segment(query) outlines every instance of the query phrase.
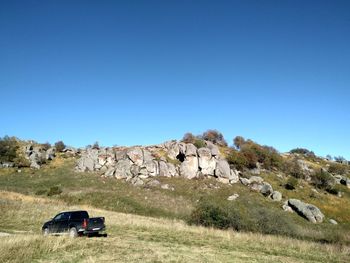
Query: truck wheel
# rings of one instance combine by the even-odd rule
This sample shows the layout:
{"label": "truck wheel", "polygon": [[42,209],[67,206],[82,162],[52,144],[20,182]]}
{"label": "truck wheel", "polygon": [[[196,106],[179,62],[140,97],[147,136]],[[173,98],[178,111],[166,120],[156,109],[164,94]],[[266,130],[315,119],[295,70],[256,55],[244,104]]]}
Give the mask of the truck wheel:
{"label": "truck wheel", "polygon": [[69,235],[71,238],[74,238],[78,236],[78,233],[76,228],[75,227],[71,227],[73,228],[70,228]]}
{"label": "truck wheel", "polygon": [[44,236],[48,236],[49,234],[49,230],[50,229],[47,228],[43,229],[42,233]]}

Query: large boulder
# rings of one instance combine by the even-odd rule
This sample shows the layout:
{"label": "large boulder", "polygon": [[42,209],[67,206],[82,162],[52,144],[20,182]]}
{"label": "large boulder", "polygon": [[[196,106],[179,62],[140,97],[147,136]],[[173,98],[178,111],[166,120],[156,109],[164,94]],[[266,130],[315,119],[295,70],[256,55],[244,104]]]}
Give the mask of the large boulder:
{"label": "large boulder", "polygon": [[288,205],[295,211],[300,215],[304,217],[313,223],[320,223],[323,221],[324,217],[323,213],[320,210],[320,209],[315,206],[311,204],[305,203],[297,199],[289,199],[288,201]]}
{"label": "large boulder", "polygon": [[159,164],[159,175],[162,176],[167,177],[171,177],[171,175],[170,175],[167,163],[164,161],[160,161]]}
{"label": "large boulder", "polygon": [[180,152],[180,150],[178,142],[174,141],[169,141],[164,143],[164,147],[167,151],[167,155],[168,155],[170,159],[175,160]]}
{"label": "large boulder", "polygon": [[143,163],[143,152],[141,148],[137,147],[133,148],[130,148],[126,153],[130,160],[135,164],[139,166],[141,166]]}
{"label": "large boulder", "polygon": [[198,173],[198,158],[195,156],[189,156],[181,163],[180,170],[180,175],[188,179],[192,179],[196,177]]}
{"label": "large boulder", "polygon": [[189,143],[190,144],[186,144],[186,150],[185,155],[188,156],[197,156],[197,149],[193,144]]}
{"label": "large boulder", "polygon": [[240,179],[239,176],[239,172],[236,170],[232,170],[231,168],[230,175],[229,179],[231,184],[233,184],[238,183]]}
{"label": "large boulder", "polygon": [[126,159],[118,161],[115,167],[115,177],[118,179],[130,178],[133,177],[133,173],[132,175],[131,170],[132,163],[130,160]]}
{"label": "large boulder", "polygon": [[229,179],[231,174],[231,170],[229,165],[227,161],[223,159],[219,160],[218,160],[216,164],[215,175],[215,176],[220,177],[226,178]]}
{"label": "large boulder", "polygon": [[147,159],[149,160],[145,161],[144,165],[143,165],[147,171],[150,177],[151,176],[155,176],[159,174],[159,171],[158,164],[155,160],[151,160]]}
{"label": "large boulder", "polygon": [[265,196],[269,196],[273,193],[273,189],[271,185],[268,183],[264,182],[260,190],[260,193],[264,195]]}
{"label": "large boulder", "polygon": [[203,175],[212,175],[212,177],[215,173],[216,164],[216,160],[213,158],[212,157],[210,149],[206,148],[201,148],[197,150],[199,158],[198,159],[199,167]]}
{"label": "large boulder", "polygon": [[207,148],[209,148],[211,152],[211,155],[215,158],[219,158],[220,154],[219,149],[216,145],[209,141],[206,141]]}
{"label": "large boulder", "polygon": [[274,191],[271,196],[271,199],[274,201],[281,201],[282,199],[282,194],[278,191]]}

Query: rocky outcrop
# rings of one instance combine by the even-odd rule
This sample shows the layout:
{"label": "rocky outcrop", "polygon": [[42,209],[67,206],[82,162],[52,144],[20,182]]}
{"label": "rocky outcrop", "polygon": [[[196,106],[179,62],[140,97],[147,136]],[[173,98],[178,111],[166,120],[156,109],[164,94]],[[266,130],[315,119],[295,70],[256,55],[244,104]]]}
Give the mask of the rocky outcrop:
{"label": "rocky outcrop", "polygon": [[297,199],[289,199],[288,202],[288,206],[300,215],[307,219],[308,220],[313,223],[320,223],[323,221],[324,217],[323,213],[320,210],[320,209],[315,206],[311,204],[305,203]]}
{"label": "rocky outcrop", "polygon": [[131,181],[135,184],[141,185],[140,181],[131,178],[138,178],[141,180],[151,177],[160,176],[168,177],[181,176],[188,179],[192,179],[201,176],[208,176],[215,177],[220,181],[227,183],[236,183],[240,180],[238,171],[230,169],[228,162],[221,156],[218,147],[209,142],[206,142],[207,147],[197,149],[195,145],[174,141],[170,141],[160,145],[144,147],[125,147],[103,148],[97,149],[89,148],[82,150],[80,158],[76,164],[76,170],[81,172],[92,171],[99,172],[102,176],[114,177]]}
{"label": "rocky outcrop", "polygon": [[24,150],[25,157],[30,163],[30,167],[36,169],[40,169],[41,165],[45,163],[49,160],[53,160],[55,157],[56,153],[55,148],[52,147],[48,149],[46,149],[39,145],[28,145],[26,146],[25,146],[23,152]]}

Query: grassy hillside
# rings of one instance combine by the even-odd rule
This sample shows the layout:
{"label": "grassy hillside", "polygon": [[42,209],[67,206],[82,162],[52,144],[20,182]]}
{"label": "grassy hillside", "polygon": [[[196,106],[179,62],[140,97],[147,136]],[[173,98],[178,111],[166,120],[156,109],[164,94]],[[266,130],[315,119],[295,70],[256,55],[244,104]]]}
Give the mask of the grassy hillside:
{"label": "grassy hillside", "polygon": [[[11,192],[1,191],[1,211],[0,215],[1,229],[14,234],[8,237],[0,237],[0,262],[140,262],[280,262],[346,262],[350,260],[349,248],[345,246],[333,245],[327,245],[273,236],[247,233],[239,233],[228,230],[224,231],[193,226],[189,226],[180,220],[163,219],[120,213],[97,209],[89,206],[68,206],[64,201],[26,195]],[[45,238],[40,235],[40,225],[58,211],[67,209],[88,209],[93,216],[104,215],[107,219],[109,238],[85,238],[71,239],[67,237],[51,237]]]}
{"label": "grassy hillside", "polygon": [[229,185],[221,184],[212,179],[185,180],[181,178],[172,178],[156,177],[160,182],[174,188],[174,191],[155,187],[136,187],[124,181],[111,178],[103,178],[96,174],[90,173],[74,173],[74,159],[57,158],[48,165],[39,170],[23,169],[19,174],[16,169],[0,169],[0,190],[15,192],[35,196],[46,196],[51,187],[57,187],[62,190],[62,194],[50,196],[50,199],[63,201],[71,205],[88,205],[108,210],[141,215],[174,219],[187,219],[200,200],[208,200],[224,206],[228,204],[227,197],[235,193],[241,195],[232,205],[239,210],[243,216],[242,221],[250,217],[260,216],[252,212],[258,208],[262,209],[264,213],[271,215],[268,220],[292,223],[293,229],[292,236],[326,242],[337,242],[350,243],[350,208],[350,191],[345,186],[341,186],[344,194],[343,199],[323,192],[316,195],[308,184],[302,180],[297,190],[289,191],[284,188],[286,178],[281,178],[272,173],[261,174],[265,179],[273,185],[274,189],[281,191],[284,195],[290,198],[297,198],[317,205],[325,214],[327,218],[333,218],[339,222],[338,226],[330,225],[327,219],[320,225],[314,225],[295,214],[286,213],[282,211],[280,202],[274,202],[255,192],[251,191],[241,184]]}
{"label": "grassy hillside", "polygon": [[[0,232],[12,233],[11,237],[0,237],[0,262],[95,262],[99,259],[111,262],[141,261],[150,262],[253,262],[265,262],[273,260],[277,262],[348,262],[350,258],[349,246],[350,242],[350,191],[344,186],[340,186],[344,196],[340,198],[322,191],[315,195],[310,185],[302,180],[296,190],[290,191],[283,188],[287,178],[271,171],[260,175],[288,198],[297,198],[316,205],[326,214],[326,221],[321,224],[312,224],[296,214],[282,211],[280,202],[274,202],[240,184],[226,185],[219,183],[214,179],[186,180],[182,178],[172,178],[156,177],[163,184],[167,184],[174,190],[148,186],[136,187],[127,182],[110,178],[103,178],[93,173],[74,173],[74,159],[58,157],[48,165],[39,170],[24,168],[19,173],[16,168],[0,169]],[[50,237],[46,239],[40,235],[40,228],[43,222],[60,211],[79,208],[87,209],[95,216],[106,216],[109,234],[109,238],[84,238],[73,240],[63,237]],[[219,230],[188,225],[187,222],[195,208],[204,201],[239,212],[239,219],[243,231]],[[234,202],[227,201],[227,197],[235,193],[239,194],[239,198]],[[56,187],[63,192],[50,195],[52,187]],[[331,225],[328,221],[329,217],[337,220],[339,225]],[[95,255],[103,253],[103,257]]]}

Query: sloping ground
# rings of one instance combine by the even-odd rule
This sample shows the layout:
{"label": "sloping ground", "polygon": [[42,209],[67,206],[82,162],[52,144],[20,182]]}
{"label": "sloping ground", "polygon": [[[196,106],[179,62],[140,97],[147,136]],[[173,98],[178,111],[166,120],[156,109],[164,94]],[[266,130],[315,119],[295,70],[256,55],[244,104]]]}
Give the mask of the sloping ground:
{"label": "sloping ground", "polygon": [[[68,206],[62,201],[36,197],[5,191],[0,191],[0,231],[13,233],[7,237],[1,237],[0,248],[0,262],[350,262],[350,248],[345,246],[325,245],[286,238],[264,235],[215,230],[206,228],[190,226],[179,220],[161,219],[114,212],[83,206]],[[109,236],[105,238],[83,238],[71,239],[67,237],[40,237],[40,229],[42,222],[53,216],[58,211],[69,209],[87,209],[94,216],[102,215],[106,217]]]}
{"label": "sloping ground", "polygon": [[[281,191],[287,198],[296,198],[316,205],[327,215],[323,224],[312,224],[295,213],[284,212],[281,208],[282,202],[274,202],[260,194],[250,190],[241,184],[228,185],[222,184],[213,179],[186,180],[179,177],[168,178],[164,177],[155,177],[162,185],[167,184],[173,189],[163,189],[159,186],[155,187],[136,187],[127,182],[113,178],[103,178],[93,173],[77,173],[73,170],[75,159],[57,158],[48,165],[39,170],[23,169],[18,173],[16,169],[0,169],[0,190],[21,193],[27,196],[44,197],[51,202],[55,201],[71,205],[90,206],[116,212],[128,213],[152,217],[187,220],[193,210],[197,205],[199,200],[208,200],[222,207],[231,206],[239,211],[241,223],[246,225],[245,231],[260,231],[264,233],[281,234],[311,241],[326,242],[350,245],[350,211],[349,207],[350,191],[344,186],[344,197],[340,198],[322,192],[318,196],[312,195],[311,187],[306,184],[296,190],[290,191],[284,189],[285,178],[280,178],[273,174],[266,173],[261,175],[266,181],[271,183],[274,189]],[[63,192],[47,198],[48,189],[57,185]],[[264,226],[256,230],[256,222],[250,222],[252,218],[260,218]],[[233,202],[227,201],[227,197],[233,194],[239,194],[239,198]],[[56,208],[51,214],[45,214],[42,218],[52,217],[60,209]],[[22,219],[21,224],[13,227],[18,230],[29,221]],[[328,218],[332,218],[340,222],[336,226],[329,223]],[[33,231],[38,228],[29,222],[27,226]],[[12,207],[13,211],[21,211],[20,207]],[[269,225],[269,229],[264,227]]]}

